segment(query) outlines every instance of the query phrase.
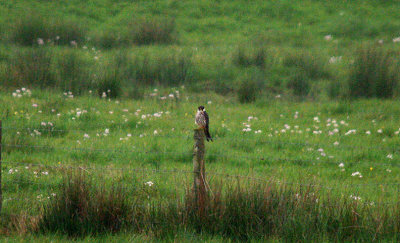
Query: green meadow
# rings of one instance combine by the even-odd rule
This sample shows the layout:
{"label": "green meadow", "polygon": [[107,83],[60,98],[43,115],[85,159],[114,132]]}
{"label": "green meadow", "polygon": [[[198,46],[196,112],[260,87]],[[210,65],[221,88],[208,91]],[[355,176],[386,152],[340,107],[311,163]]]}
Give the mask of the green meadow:
{"label": "green meadow", "polygon": [[[210,1],[21,1],[0,1],[0,117],[2,124],[2,197],[0,236],[3,241],[65,241],[74,240],[90,242],[150,241],[209,242],[232,241],[396,241],[400,236],[400,176],[400,109],[399,96],[400,6],[397,1]],[[206,143],[207,208],[205,214],[199,213],[192,191],[193,173],[194,116],[199,105],[204,105],[210,117],[210,132],[215,141]]]}

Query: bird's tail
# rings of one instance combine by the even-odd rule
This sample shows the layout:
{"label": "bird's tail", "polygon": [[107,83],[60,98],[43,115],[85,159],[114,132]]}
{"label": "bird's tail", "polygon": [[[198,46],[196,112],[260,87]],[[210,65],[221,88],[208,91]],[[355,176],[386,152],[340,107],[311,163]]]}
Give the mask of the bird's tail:
{"label": "bird's tail", "polygon": [[211,136],[209,132],[209,128],[207,127],[204,129],[207,141],[213,141],[213,138],[212,140]]}

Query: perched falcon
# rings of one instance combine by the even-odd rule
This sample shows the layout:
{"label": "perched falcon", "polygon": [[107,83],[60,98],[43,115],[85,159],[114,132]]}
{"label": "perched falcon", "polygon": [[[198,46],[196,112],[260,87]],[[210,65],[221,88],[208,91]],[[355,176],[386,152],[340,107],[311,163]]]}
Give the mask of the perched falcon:
{"label": "perched falcon", "polygon": [[195,123],[200,127],[198,128],[204,129],[207,141],[213,141],[209,132],[209,117],[206,111],[205,110],[204,106],[199,106],[195,117]]}

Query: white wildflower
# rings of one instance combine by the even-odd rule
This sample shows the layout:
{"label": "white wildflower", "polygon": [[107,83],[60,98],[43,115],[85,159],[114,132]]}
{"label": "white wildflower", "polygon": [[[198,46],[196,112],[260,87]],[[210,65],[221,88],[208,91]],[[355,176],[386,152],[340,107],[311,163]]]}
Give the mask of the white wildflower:
{"label": "white wildflower", "polygon": [[43,45],[44,44],[44,40],[42,38],[38,38],[37,41],[38,45]]}
{"label": "white wildflower", "polygon": [[353,195],[355,196],[351,195],[350,194],[350,198],[352,198],[354,200],[359,200],[357,201],[361,200],[361,197],[357,196]]}
{"label": "white wildflower", "polygon": [[154,185],[155,184],[151,181],[149,181],[144,184],[150,187]]}

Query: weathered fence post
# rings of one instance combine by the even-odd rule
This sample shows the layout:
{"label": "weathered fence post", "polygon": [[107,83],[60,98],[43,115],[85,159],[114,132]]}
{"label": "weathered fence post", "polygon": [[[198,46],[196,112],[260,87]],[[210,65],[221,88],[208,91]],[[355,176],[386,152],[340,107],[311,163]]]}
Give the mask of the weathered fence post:
{"label": "weathered fence post", "polygon": [[2,182],[1,178],[2,180],[1,174],[2,176],[2,159],[1,155],[2,151],[2,122],[0,119],[0,212],[1,214],[2,204]]}
{"label": "weathered fence post", "polygon": [[195,199],[197,203],[198,209],[201,216],[204,216],[206,204],[206,200],[207,194],[206,196],[205,167],[204,159],[205,155],[205,134],[203,129],[195,129],[194,132],[194,141],[195,139],[194,150],[193,164],[194,170],[194,185]]}

